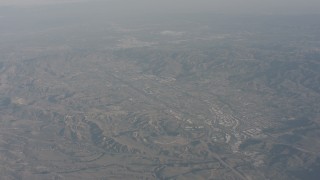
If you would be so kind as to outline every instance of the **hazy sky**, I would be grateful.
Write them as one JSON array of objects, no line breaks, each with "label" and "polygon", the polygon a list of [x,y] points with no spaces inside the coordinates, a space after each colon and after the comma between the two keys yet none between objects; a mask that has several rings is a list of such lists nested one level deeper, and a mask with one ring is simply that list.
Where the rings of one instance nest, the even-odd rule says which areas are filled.
[{"label": "hazy sky", "polygon": [[83,0],[0,0],[0,5],[3,6],[32,6],[39,5],[50,4],[63,3],[72,2],[76,2],[85,1]]},{"label": "hazy sky", "polygon": [[111,8],[114,10],[138,11],[149,12],[202,12],[225,13],[227,14],[232,13],[244,13],[253,14],[251,13],[276,14],[280,13],[283,14],[299,14],[320,13],[320,0],[0,0],[0,6],[31,6],[47,4],[52,4],[66,2],[80,2],[87,1],[87,3],[94,4],[100,1],[99,3],[103,3],[107,8]]}]

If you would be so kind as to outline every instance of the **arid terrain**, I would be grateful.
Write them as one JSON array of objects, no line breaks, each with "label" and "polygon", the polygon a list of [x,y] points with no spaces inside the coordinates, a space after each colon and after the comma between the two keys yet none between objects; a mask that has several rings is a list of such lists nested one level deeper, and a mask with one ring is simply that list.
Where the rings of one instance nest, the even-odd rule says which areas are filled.
[{"label": "arid terrain", "polygon": [[269,16],[255,17],[225,17],[205,14],[193,17],[183,16],[141,19],[135,16],[128,21],[96,20],[73,21],[73,17],[61,20],[52,14],[53,25],[46,22],[47,18],[38,17],[32,21],[27,17],[15,17],[12,23],[7,23],[7,13],[0,19],[0,23],[11,25],[0,28],[0,179],[20,179],[24,180],[51,179],[208,179],[220,180],[307,179],[315,180],[320,178],[320,24],[317,17],[312,16],[286,17]]}]

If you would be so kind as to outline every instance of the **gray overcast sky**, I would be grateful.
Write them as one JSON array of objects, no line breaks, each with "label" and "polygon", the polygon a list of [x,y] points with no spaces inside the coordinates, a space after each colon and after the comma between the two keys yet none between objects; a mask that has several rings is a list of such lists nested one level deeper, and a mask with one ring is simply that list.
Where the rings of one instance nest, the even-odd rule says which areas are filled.
[{"label": "gray overcast sky", "polygon": [[0,0],[0,6],[32,6],[37,5],[61,3],[66,2],[77,2],[88,1],[86,2],[94,4],[98,1],[106,6],[110,5],[113,10],[139,11],[150,12],[202,12],[225,13],[227,14],[232,13],[255,13],[272,14],[276,13],[287,14],[299,14],[320,13],[320,0],[4,0]]}]

